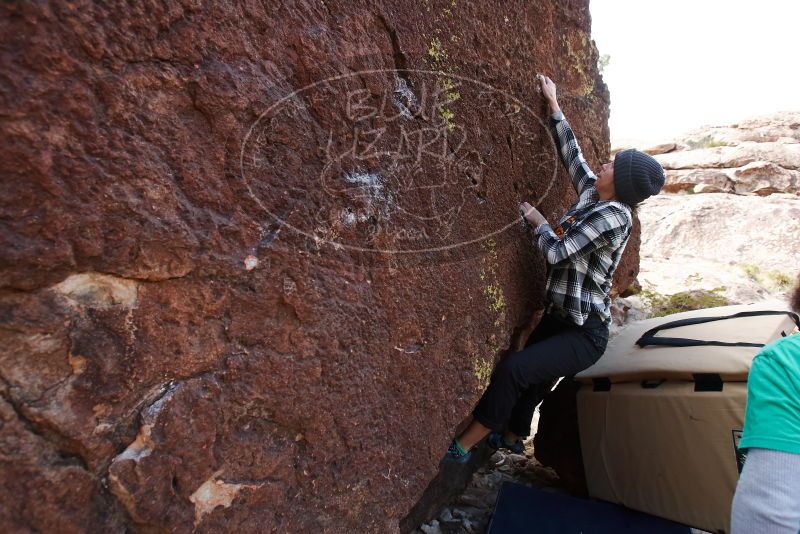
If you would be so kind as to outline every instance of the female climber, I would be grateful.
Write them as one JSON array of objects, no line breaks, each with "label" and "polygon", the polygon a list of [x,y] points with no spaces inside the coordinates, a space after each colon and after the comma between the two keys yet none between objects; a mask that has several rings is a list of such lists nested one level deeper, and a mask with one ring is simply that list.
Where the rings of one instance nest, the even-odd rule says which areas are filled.
[{"label": "female climber", "polygon": [[664,170],[654,158],[633,148],[621,151],[595,175],[589,168],[573,133],[558,104],[555,85],[549,77],[537,75],[542,92],[549,105],[551,131],[578,198],[553,228],[539,211],[526,202],[521,203],[520,211],[533,230],[535,243],[547,261],[546,308],[541,321],[529,337],[524,349],[508,356],[497,365],[489,385],[473,412],[473,419],[464,431],[453,440],[444,458],[448,462],[468,463],[474,446],[489,434],[488,445],[521,453],[524,448],[521,439],[529,435],[534,409],[559,377],[574,375],[592,365],[604,352],[608,339],[612,277],[631,233],[633,208],[640,202],[660,191],[665,181]]}]

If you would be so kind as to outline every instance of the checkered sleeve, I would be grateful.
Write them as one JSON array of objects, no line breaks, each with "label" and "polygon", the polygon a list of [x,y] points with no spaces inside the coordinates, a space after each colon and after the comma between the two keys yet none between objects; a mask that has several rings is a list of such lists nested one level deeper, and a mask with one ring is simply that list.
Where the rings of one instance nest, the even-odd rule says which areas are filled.
[{"label": "checkered sleeve", "polygon": [[585,159],[575,136],[561,110],[550,115],[551,131],[563,164],[569,173],[576,192],[581,195],[587,187],[594,185],[597,179],[596,175],[591,171]]},{"label": "checkered sleeve", "polygon": [[615,248],[625,241],[629,234],[633,223],[623,209],[612,204],[606,204],[593,211],[569,228],[560,240],[549,224],[544,224],[537,227],[535,232],[538,236],[537,245],[545,256],[548,263],[554,265],[567,260],[573,263],[589,254],[593,251],[608,245]]}]

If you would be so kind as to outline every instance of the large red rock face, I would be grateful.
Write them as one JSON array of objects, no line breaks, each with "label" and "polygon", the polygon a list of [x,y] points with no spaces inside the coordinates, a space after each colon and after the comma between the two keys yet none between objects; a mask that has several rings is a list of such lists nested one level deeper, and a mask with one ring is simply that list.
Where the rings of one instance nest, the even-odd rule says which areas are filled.
[{"label": "large red rock face", "polygon": [[392,531],[423,493],[454,430],[477,401],[494,362],[542,305],[544,264],[519,222],[516,206],[523,200],[534,201],[552,218],[575,198],[542,121],[546,111],[532,75],[544,71],[559,83],[562,104],[593,166],[608,155],[607,91],[597,72],[586,1],[448,2],[336,2],[243,3],[158,2],[142,5],[78,2],[5,2],[0,9],[0,109],[2,186],[0,328],[0,523],[3,531],[99,532],[104,531]]}]

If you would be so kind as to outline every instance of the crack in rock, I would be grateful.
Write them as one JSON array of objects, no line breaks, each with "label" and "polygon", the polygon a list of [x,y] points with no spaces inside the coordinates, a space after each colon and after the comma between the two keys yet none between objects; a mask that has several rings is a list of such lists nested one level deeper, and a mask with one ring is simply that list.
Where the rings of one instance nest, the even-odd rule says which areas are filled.
[{"label": "crack in rock", "polygon": [[[142,413],[142,424],[138,433],[134,441],[121,453],[114,458],[111,463],[113,464],[127,460],[137,462],[143,458],[149,456],[155,447],[151,437],[152,429],[160,412],[176,390],[179,385],[172,383],[168,383],[164,388],[163,394],[151,404],[144,409]],[[129,494],[120,480],[118,480],[114,473],[109,473],[109,481],[113,483],[114,493],[119,494]]]},{"label": "crack in rock", "polygon": [[114,459],[114,462],[129,460],[136,462],[145,457],[151,454],[155,445],[152,441],[151,437],[152,425],[145,424],[141,426],[136,438],[125,450]]}]

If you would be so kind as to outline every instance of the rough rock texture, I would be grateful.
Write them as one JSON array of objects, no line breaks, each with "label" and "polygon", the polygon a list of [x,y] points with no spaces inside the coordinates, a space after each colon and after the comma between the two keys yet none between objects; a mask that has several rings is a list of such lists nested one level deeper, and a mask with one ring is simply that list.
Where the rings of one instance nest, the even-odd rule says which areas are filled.
[{"label": "rough rock texture", "polygon": [[[532,76],[542,70],[558,81],[562,104],[593,166],[608,155],[608,93],[596,69],[597,52],[590,40],[587,1],[447,2],[179,3],[5,2],[0,9],[0,111],[2,196],[0,276],[0,525],[3,531],[119,532],[133,531],[213,532],[394,531],[434,477],[447,441],[475,403],[496,359],[517,340],[542,302],[544,266],[518,222],[517,203],[533,199],[548,217],[559,213],[575,198],[541,121],[545,107]],[[618,289],[634,280],[638,263],[634,239],[618,272]]]}]

